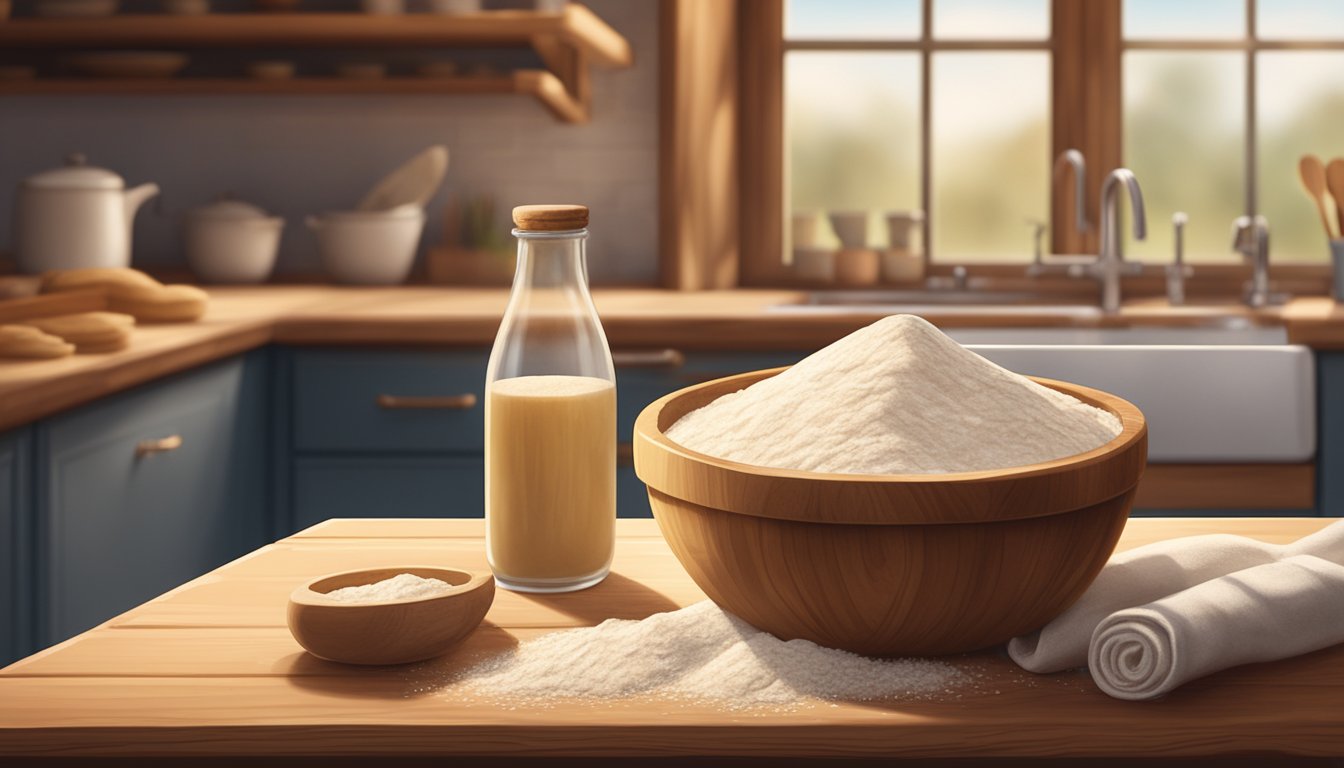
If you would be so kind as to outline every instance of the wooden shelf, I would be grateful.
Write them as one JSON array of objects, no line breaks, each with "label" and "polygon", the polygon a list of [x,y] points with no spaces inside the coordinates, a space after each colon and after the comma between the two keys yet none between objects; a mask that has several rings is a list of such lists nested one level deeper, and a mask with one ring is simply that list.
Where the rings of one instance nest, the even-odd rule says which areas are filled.
[{"label": "wooden shelf", "polygon": [[213,14],[198,16],[147,15],[116,15],[102,18],[72,19],[19,18],[0,22],[0,48],[67,48],[186,47],[260,48],[271,47],[428,47],[451,46],[496,47],[532,47],[537,37],[551,37],[585,52],[595,64],[612,67],[628,67],[634,59],[629,44],[623,37],[584,6],[571,3],[562,14],[526,11],[489,11],[457,16],[418,14],[391,16],[350,13],[242,14]]},{"label": "wooden shelf", "polygon": [[584,123],[588,116],[586,107],[571,95],[557,76],[547,70],[526,69],[499,76],[483,77],[347,79],[339,78],[300,78],[280,80],[206,78],[78,79],[73,78],[0,81],[0,95],[71,94],[249,94],[274,95],[317,94],[357,94],[530,95],[538,99],[556,118],[569,123]]},{"label": "wooden shelf", "polygon": [[542,59],[547,70],[522,70],[496,78],[295,79],[287,81],[205,78],[180,78],[163,80],[47,79],[0,82],[0,94],[77,93],[263,93],[286,94],[329,93],[422,93],[455,94],[517,93],[534,95],[561,120],[578,123],[587,121],[590,102],[587,66],[631,67],[634,55],[627,40],[583,5],[572,3],[559,13],[507,10],[452,16],[425,14],[389,16],[348,13],[168,15],[117,15],[103,18],[69,19],[18,18],[0,22],[0,49],[20,51],[138,48],[182,50],[209,48],[249,50],[271,48],[391,48],[506,47],[533,48]]}]

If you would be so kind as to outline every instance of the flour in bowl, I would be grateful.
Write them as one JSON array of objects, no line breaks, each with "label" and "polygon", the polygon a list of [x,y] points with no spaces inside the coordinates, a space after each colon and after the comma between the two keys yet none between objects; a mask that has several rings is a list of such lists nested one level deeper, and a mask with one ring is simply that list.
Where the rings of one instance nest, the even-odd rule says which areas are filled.
[{"label": "flour in bowl", "polygon": [[325,594],[328,598],[341,602],[360,603],[428,597],[444,593],[452,589],[451,585],[441,579],[420,577],[410,573],[403,573],[371,584],[351,586],[334,590]]},{"label": "flour in bowl", "polygon": [[844,474],[942,473],[999,469],[1053,460],[1093,450],[1118,436],[1123,428],[1115,416],[1000,367],[956,343],[925,320],[911,315],[896,315],[882,319],[809,356],[785,372],[718,399],[678,420],[665,433],[670,440],[700,453],[756,466]]},{"label": "flour in bowl", "polygon": [[658,614],[639,621],[611,619],[592,627],[546,634],[464,671],[451,693],[455,698],[466,694],[530,704],[558,703],[572,699],[610,700],[639,696],[715,704],[730,709],[765,707],[787,709],[810,699],[858,701],[935,697],[971,681],[971,675],[948,663],[923,659],[873,659],[819,646],[807,640],[783,641],[744,622],[707,600],[679,610]]}]

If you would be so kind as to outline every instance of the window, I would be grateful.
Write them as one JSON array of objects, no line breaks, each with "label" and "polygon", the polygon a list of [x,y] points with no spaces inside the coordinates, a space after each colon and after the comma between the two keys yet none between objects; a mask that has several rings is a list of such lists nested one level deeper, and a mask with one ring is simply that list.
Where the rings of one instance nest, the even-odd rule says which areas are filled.
[{"label": "window", "polygon": [[783,79],[786,162],[785,185],[792,246],[833,248],[840,244],[829,219],[834,214],[858,213],[866,220],[865,245],[888,246],[886,215],[925,212],[927,254],[948,261],[1020,261],[1031,249],[1028,221],[1047,219],[1050,155],[1050,21],[1048,0],[786,0]]},{"label": "window", "polygon": [[1148,242],[1128,244],[1129,253],[1145,261],[1169,261],[1172,253],[1171,215],[1180,209],[1188,213],[1187,252],[1193,262],[1232,261],[1229,230],[1234,216],[1263,213],[1271,224],[1271,257],[1277,262],[1324,262],[1328,254],[1317,214],[1300,189],[1296,169],[1300,155],[1344,156],[1344,1],[1339,0],[1124,0],[1124,159],[1143,183],[1150,217]]},{"label": "window", "polygon": [[[1344,155],[1344,0],[752,0],[741,5],[744,80],[742,192],[742,281],[758,285],[790,282],[788,263],[797,245],[838,246],[830,214],[857,212],[868,246],[886,246],[886,213],[904,211],[924,212],[921,249],[932,264],[1022,264],[1031,258],[1033,222],[1054,220],[1057,250],[1096,249],[1095,235],[1059,241],[1069,207],[1067,188],[1050,200],[1053,155],[1068,146],[1084,149],[1089,165],[1088,215],[1095,220],[1099,180],[1120,163],[1136,170],[1148,204],[1149,239],[1125,244],[1130,258],[1165,264],[1173,257],[1173,213],[1187,213],[1186,254],[1192,262],[1234,264],[1230,232],[1233,217],[1261,213],[1271,221],[1273,263],[1323,264],[1328,256],[1316,212],[1300,190],[1295,170],[1300,154]],[[776,104],[754,92],[777,88]]]}]

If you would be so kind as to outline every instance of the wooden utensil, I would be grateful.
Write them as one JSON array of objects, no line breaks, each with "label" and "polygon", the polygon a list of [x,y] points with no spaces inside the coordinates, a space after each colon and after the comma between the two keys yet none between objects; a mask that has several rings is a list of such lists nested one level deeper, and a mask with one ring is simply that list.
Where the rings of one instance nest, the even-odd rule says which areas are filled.
[{"label": "wooden utensil", "polygon": [[1334,202],[1340,238],[1344,238],[1344,158],[1334,158],[1328,164],[1325,169],[1326,186]]},{"label": "wooden utensil", "polygon": [[1324,166],[1318,157],[1309,154],[1301,157],[1299,164],[1299,174],[1302,185],[1317,206],[1320,217],[1328,239],[1336,239],[1327,212],[1324,198],[1326,193],[1326,175]]},{"label": "wooden utensil", "polygon": [[669,440],[662,432],[688,412],[785,369],[739,375],[689,387],[654,402],[639,415],[635,428],[634,454],[637,476],[648,485],[652,510],[669,545],[698,586],[718,604],[756,626],[785,639],[804,638],[825,646],[871,655],[947,654],[987,647],[1039,628],[1068,607],[1089,585],[1109,557],[1125,524],[1146,461],[1147,435],[1143,415],[1130,403],[1095,389],[1036,378],[1037,382],[1117,415],[1123,425],[1121,435],[1095,450],[1050,462],[991,471],[926,475],[846,475],[761,468],[719,459],[685,449]]},{"label": "wooden utensil", "polygon": [[[358,570],[320,577],[296,589],[289,598],[288,625],[297,642],[318,658],[353,664],[380,665],[411,663],[440,655],[472,633],[480,624],[493,602],[495,587],[493,575],[432,566],[406,566]],[[443,580],[454,587],[445,593],[426,597],[374,602],[343,602],[325,596],[328,592],[345,587],[371,584],[404,573]]]}]

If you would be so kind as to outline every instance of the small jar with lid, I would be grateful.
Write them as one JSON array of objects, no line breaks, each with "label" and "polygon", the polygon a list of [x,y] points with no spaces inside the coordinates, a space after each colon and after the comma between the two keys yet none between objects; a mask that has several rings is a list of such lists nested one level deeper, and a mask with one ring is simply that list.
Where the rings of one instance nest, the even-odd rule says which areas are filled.
[{"label": "small jar with lid", "polygon": [[576,591],[599,583],[608,573],[614,552],[616,508],[616,394],[614,368],[609,347],[588,288],[584,244],[587,237],[588,209],[578,205],[533,205],[513,209],[514,233],[518,240],[516,273],[510,298],[487,367],[485,412],[487,557],[499,586],[528,593]]}]

